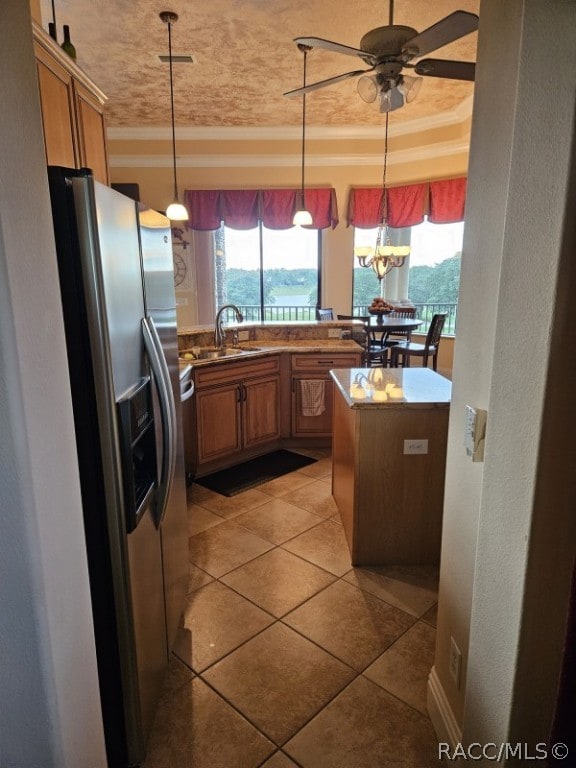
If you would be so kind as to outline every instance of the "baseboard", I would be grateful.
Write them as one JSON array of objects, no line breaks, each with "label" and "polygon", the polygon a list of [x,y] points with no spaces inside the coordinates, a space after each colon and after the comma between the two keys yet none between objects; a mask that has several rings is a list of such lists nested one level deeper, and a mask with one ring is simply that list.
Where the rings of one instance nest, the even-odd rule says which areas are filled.
[{"label": "baseboard", "polygon": [[435,667],[433,667],[428,678],[427,699],[427,707],[429,716],[438,738],[439,742],[449,743],[452,749],[461,743],[462,735],[461,729],[455,718],[437,674]]}]

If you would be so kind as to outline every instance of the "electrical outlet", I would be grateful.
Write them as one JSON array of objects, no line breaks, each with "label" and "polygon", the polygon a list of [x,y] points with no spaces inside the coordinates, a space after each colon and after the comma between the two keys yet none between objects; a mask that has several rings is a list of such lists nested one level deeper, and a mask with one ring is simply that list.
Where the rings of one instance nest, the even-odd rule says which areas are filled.
[{"label": "electrical outlet", "polygon": [[238,340],[241,341],[248,341],[250,337],[250,332],[247,330],[242,330],[238,331]]},{"label": "electrical outlet", "polygon": [[342,332],[340,328],[331,328],[329,329],[328,330],[328,338],[341,338],[341,334]]},{"label": "electrical outlet", "polygon": [[412,439],[410,440],[404,440],[404,447],[403,454],[428,454],[428,439]]},{"label": "electrical outlet", "polygon": [[461,668],[462,658],[461,653],[453,637],[451,637],[450,642],[449,672],[458,690],[460,687]]}]

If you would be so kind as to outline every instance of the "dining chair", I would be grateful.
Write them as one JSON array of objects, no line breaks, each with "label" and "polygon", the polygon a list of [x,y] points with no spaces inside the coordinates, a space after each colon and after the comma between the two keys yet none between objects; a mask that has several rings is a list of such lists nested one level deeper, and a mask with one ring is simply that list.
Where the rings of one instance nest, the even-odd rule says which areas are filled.
[{"label": "dining chair", "polygon": [[367,360],[366,352],[368,341],[368,335],[366,325],[369,319],[369,316],[358,316],[341,314],[337,314],[337,320],[351,320],[360,321],[364,324],[361,326],[353,327],[351,330],[351,339],[361,346],[364,351],[364,359]]},{"label": "dining chair", "polygon": [[334,312],[332,308],[318,308],[317,311],[317,319],[320,321],[330,321],[335,319]]},{"label": "dining chair", "polygon": [[364,323],[365,335],[364,358],[364,363],[366,367],[378,367],[380,366],[387,367],[388,363],[388,348],[384,341],[386,334],[381,332],[375,331],[370,325],[370,316],[361,318]]},{"label": "dining chair", "polygon": [[[394,331],[389,333],[386,340],[386,346],[390,347],[394,346],[403,341],[411,342],[411,338],[412,330],[407,330],[405,331]],[[415,317],[416,311],[416,307],[407,307],[400,310],[395,310],[387,317],[394,318],[411,318]]]},{"label": "dining chair", "polygon": [[402,364],[405,368],[410,366],[410,356],[422,357],[422,366],[427,367],[429,357],[432,357],[433,370],[437,371],[437,355],[442,332],[447,315],[447,313],[438,313],[433,316],[424,344],[417,344],[409,341],[401,342],[390,348],[391,358],[391,366],[398,367],[399,361],[399,357],[402,356]]}]

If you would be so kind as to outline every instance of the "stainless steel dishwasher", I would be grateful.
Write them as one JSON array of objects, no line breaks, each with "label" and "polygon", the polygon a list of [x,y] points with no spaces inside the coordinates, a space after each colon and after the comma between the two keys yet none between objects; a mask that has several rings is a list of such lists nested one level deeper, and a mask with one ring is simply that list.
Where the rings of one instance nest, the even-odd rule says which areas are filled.
[{"label": "stainless steel dishwasher", "polygon": [[180,360],[180,382],[181,412],[186,479],[187,485],[191,484],[192,478],[192,468],[194,464],[195,442],[192,397],[194,393],[193,366],[187,361]]}]

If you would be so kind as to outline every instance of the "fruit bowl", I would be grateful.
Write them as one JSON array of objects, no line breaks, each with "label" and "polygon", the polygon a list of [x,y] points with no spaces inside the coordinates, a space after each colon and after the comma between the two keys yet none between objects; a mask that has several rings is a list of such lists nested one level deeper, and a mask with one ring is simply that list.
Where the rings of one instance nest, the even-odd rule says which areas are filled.
[{"label": "fruit bowl", "polygon": [[374,308],[369,307],[368,312],[373,315],[385,315],[389,314],[393,311],[392,309]]}]

